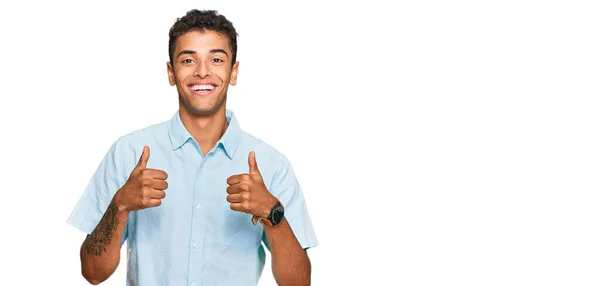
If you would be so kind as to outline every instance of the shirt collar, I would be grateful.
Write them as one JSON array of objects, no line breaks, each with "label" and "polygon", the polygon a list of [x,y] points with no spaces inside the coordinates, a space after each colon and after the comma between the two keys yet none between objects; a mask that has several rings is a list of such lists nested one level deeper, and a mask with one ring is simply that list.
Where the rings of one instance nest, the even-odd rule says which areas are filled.
[{"label": "shirt collar", "polygon": [[[236,118],[234,113],[230,110],[226,110],[226,119],[229,123],[228,127],[223,135],[217,143],[218,148],[223,148],[225,152],[230,159],[233,157],[239,143],[242,131]],[[179,148],[189,140],[194,140],[191,135],[185,127],[182,122],[178,111],[175,113],[170,121],[169,128],[169,134],[174,151]]]}]

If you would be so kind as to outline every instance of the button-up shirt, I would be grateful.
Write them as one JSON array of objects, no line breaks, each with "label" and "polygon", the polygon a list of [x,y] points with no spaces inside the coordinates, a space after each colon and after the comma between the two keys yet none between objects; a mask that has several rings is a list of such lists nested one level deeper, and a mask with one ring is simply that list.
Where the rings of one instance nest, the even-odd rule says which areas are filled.
[{"label": "button-up shirt", "polygon": [[183,125],[178,111],[170,120],[135,131],[117,139],[104,157],[76,206],[68,219],[68,223],[88,234],[92,232],[102,217],[117,190],[126,182],[131,172],[138,162],[145,145],[151,148],[147,168],[164,170],[168,175],[166,195],[160,206],[140,210],[130,213],[121,244],[127,243],[127,285],[157,286],[178,285],[204,286],[213,285],[257,285],[265,263],[265,247],[270,250],[262,224],[252,225],[250,214],[231,210],[226,198],[227,178],[233,175],[249,172],[248,157],[250,151],[255,151],[256,162],[266,187],[285,206],[285,217],[301,246],[306,249],[316,246],[317,242],[302,190],[290,163],[284,155],[263,141],[241,130],[233,112],[226,109],[226,117],[229,125],[218,143],[204,157],[198,144]]}]

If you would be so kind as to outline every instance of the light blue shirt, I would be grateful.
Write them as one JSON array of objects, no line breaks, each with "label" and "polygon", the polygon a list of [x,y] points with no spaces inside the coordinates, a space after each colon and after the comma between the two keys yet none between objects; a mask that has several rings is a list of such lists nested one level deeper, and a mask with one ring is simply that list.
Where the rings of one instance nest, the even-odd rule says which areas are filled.
[{"label": "light blue shirt", "polygon": [[285,208],[285,216],[301,246],[306,249],[316,246],[317,242],[302,190],[286,157],[268,144],[242,131],[232,111],[227,110],[226,114],[229,125],[225,133],[212,150],[204,158],[197,143],[183,125],[178,112],[168,121],[135,131],[116,140],[100,164],[67,222],[86,233],[90,234],[101,219],[115,193],[126,181],[140,158],[144,144],[150,147],[150,155],[147,168],[164,170],[168,175],[166,195],[160,206],[137,211],[130,214],[121,245],[126,241],[128,250],[127,285],[148,286],[188,285],[192,286],[257,285],[265,263],[265,251],[261,242],[270,250],[262,224],[252,225],[251,215],[231,210],[226,198],[227,178],[234,174],[249,173],[248,156],[250,151],[255,151],[257,165],[268,190],[281,201]]}]

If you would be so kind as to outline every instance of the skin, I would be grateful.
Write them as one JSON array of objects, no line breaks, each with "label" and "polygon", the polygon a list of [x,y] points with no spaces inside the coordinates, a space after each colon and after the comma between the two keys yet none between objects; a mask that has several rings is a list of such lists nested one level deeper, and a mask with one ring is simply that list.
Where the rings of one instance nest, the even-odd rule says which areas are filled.
[{"label": "skin", "polygon": [[[274,226],[264,225],[266,236],[271,249],[272,265],[272,269],[274,277],[278,285],[310,285],[311,279],[311,266],[307,253],[300,245],[285,217],[280,223]],[[234,175],[228,178],[227,199],[232,210],[247,213],[266,218],[269,214],[272,207],[276,204],[277,200],[267,189],[265,185],[261,174],[257,165],[254,152],[250,152],[248,159],[249,171],[247,174],[242,174]]]},{"label": "skin", "polygon": [[[213,31],[191,31],[177,38],[173,64],[167,62],[167,68],[169,83],[177,88],[179,96],[179,113],[183,124],[199,144],[204,155],[213,148],[227,128],[226,111],[227,86],[236,84],[239,62],[232,63],[229,41],[225,36]],[[151,151],[146,146],[139,161],[124,186],[117,191],[103,217],[92,233],[88,235],[82,245],[80,253],[83,276],[92,284],[96,285],[108,279],[117,268],[120,258],[120,241],[130,213],[141,209],[160,206],[160,202],[165,196],[167,174],[163,171],[145,168]],[[277,226],[264,226],[267,239],[271,247],[272,269],[275,279],[279,285],[310,285],[311,268],[308,256],[295,237],[285,217]],[[237,174],[228,178],[227,199],[232,210],[246,213],[266,218],[277,200],[267,189],[257,165],[254,152],[248,154],[249,172],[244,174]],[[197,84],[210,84],[214,89],[209,93],[199,94],[190,87]]]},{"label": "skin", "polygon": [[[174,64],[166,63],[170,86],[176,86],[179,95],[180,115],[183,124],[200,146],[204,155],[213,148],[228,126],[226,118],[226,101],[228,85],[236,85],[239,62],[231,63],[232,54],[226,37],[213,31],[207,31],[203,33],[192,31],[181,36],[177,39],[174,54]],[[209,95],[203,96],[195,95],[188,86],[195,83],[209,83],[215,86],[213,91]]]},{"label": "skin", "polygon": [[168,188],[167,173],[161,170],[145,168],[150,155],[150,150],[146,145],[138,163],[132,171],[127,181],[116,193],[102,218],[91,234],[87,236],[82,245],[80,251],[82,274],[90,284],[96,285],[108,279],[115,272],[120,260],[120,242],[130,213],[137,210],[159,206],[166,195],[164,191]]}]

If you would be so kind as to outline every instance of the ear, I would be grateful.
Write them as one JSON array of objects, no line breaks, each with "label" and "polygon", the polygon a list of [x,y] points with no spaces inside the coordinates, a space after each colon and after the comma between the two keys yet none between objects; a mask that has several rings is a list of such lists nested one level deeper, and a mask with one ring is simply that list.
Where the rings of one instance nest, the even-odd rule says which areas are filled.
[{"label": "ear", "polygon": [[230,78],[230,83],[233,87],[234,86],[236,85],[238,72],[239,61],[235,61],[237,62],[233,65]]},{"label": "ear", "polygon": [[172,86],[176,85],[175,84],[175,81],[174,70],[170,62],[167,62],[167,68],[169,84]]}]

